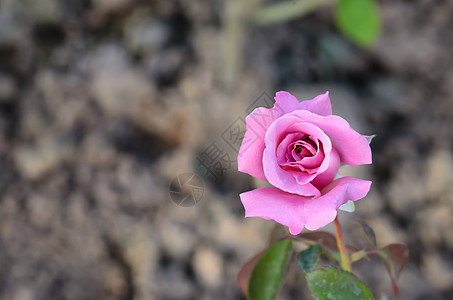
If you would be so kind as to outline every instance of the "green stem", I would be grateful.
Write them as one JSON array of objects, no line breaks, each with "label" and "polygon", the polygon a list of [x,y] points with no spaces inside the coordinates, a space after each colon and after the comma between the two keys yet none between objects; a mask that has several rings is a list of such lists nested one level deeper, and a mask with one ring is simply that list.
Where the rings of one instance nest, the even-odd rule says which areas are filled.
[{"label": "green stem", "polygon": [[222,46],[224,59],[223,64],[223,72],[222,80],[224,85],[228,88],[234,87],[237,83],[242,65],[242,53],[246,32],[246,24],[244,21],[245,15],[250,9],[243,0],[228,0],[225,4],[223,19],[224,37],[224,43]]},{"label": "green stem", "polygon": [[288,21],[297,18],[299,18],[312,12],[325,5],[332,4],[336,3],[339,0],[288,0],[288,1],[271,4],[256,9],[253,13],[251,17],[254,22],[259,25],[268,25]]},{"label": "green stem", "polygon": [[337,216],[334,221],[335,228],[337,240],[337,245],[340,252],[341,259],[340,263],[342,268],[346,271],[351,271],[351,263],[345,245],[341,228],[340,224],[338,220],[338,216]]}]

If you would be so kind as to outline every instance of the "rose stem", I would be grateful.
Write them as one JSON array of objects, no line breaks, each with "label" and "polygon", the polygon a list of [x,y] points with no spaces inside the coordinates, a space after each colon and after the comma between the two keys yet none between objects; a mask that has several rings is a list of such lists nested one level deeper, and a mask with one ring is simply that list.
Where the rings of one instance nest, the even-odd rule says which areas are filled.
[{"label": "rose stem", "polygon": [[339,249],[341,258],[340,266],[346,271],[351,271],[351,265],[349,257],[347,253],[340,224],[338,220],[338,216],[337,216],[334,221],[335,228],[337,240],[337,245]]}]

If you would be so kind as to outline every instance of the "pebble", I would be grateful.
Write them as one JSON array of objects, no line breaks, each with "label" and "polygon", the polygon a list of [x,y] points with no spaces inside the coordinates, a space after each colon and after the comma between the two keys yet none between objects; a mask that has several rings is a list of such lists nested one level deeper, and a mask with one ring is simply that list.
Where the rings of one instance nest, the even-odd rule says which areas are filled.
[{"label": "pebble", "polygon": [[210,247],[206,246],[199,246],[195,251],[194,256],[192,260],[192,264],[196,274],[200,281],[205,285],[211,288],[215,288],[219,287],[222,283],[223,271],[223,261],[221,256],[215,250]]},{"label": "pebble", "polygon": [[26,178],[34,180],[42,177],[51,171],[59,167],[73,155],[75,150],[74,144],[69,141],[55,137],[56,136],[49,135],[40,139],[33,145],[24,145],[19,147],[14,153],[14,160],[17,167],[21,174]]}]

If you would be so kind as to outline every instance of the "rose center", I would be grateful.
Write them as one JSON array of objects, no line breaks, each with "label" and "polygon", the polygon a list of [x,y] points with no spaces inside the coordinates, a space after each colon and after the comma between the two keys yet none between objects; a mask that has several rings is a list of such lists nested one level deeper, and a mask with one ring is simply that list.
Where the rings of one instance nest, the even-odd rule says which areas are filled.
[{"label": "rose center", "polygon": [[294,154],[293,157],[296,156],[301,159],[305,157],[311,157],[315,155],[318,149],[317,144],[310,139],[310,138],[307,137],[305,138],[297,141],[292,144],[291,151]]}]

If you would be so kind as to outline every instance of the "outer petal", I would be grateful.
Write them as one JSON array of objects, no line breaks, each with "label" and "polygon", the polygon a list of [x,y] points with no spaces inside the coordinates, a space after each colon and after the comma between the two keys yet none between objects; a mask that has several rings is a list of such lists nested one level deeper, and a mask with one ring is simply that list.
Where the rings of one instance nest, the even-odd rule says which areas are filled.
[{"label": "outer petal", "polygon": [[310,101],[309,101],[306,109],[314,113],[319,115],[326,116],[332,115],[332,107],[331,102],[329,96],[329,92],[327,92],[319,95]]},{"label": "outer petal", "polygon": [[297,98],[288,92],[284,91],[280,91],[276,93],[275,99],[275,103],[273,108],[275,113],[279,116],[281,116],[292,111],[300,109],[301,102],[298,101]]},{"label": "outer petal", "polygon": [[371,186],[371,181],[363,180],[351,177],[343,177],[334,181],[322,190],[322,196],[309,202],[305,207],[305,213],[307,214],[305,226],[310,230],[316,230],[328,224],[334,220],[337,214],[337,209],[349,200],[356,201],[366,196]]},{"label": "outer petal", "polygon": [[289,227],[290,233],[294,235],[299,233],[303,230],[304,226],[310,230],[316,230],[328,224],[334,220],[336,216],[338,207],[350,200],[355,201],[362,198],[368,193],[371,182],[350,177],[344,177],[335,181],[325,189],[325,194],[318,198],[312,198],[284,192],[276,188],[262,188],[240,194],[240,197],[245,209],[245,217],[260,217],[266,219],[272,219],[281,224]]},{"label": "outer petal", "polygon": [[372,161],[372,156],[370,147],[366,138],[351,128],[348,122],[342,118],[334,115],[328,116],[321,116],[310,112],[306,110],[298,110],[288,114],[290,115],[297,116],[304,121],[315,125],[325,132],[330,139],[334,148],[338,151],[342,163],[354,166],[364,164],[370,164]]},{"label": "outer petal", "polygon": [[246,117],[246,132],[239,151],[238,158],[238,170],[263,180],[267,180],[264,174],[263,167],[263,154],[265,146],[264,140],[265,134],[270,124],[275,120],[275,116],[271,109],[260,107],[254,110],[250,115]]},{"label": "outer petal", "polygon": [[285,91],[281,91],[276,93],[275,102],[273,109],[276,116],[278,117],[296,110],[308,110],[318,115],[327,116],[332,114],[332,107],[331,102],[329,96],[329,92],[324,93],[317,96],[311,100],[307,100],[299,102],[296,97]]},{"label": "outer petal", "polygon": [[284,192],[276,188],[264,187],[240,194],[241,200],[245,209],[245,217],[260,217],[266,219],[272,219],[281,224],[289,227],[290,233],[294,235],[299,233],[303,230],[305,221],[304,216],[304,204],[311,198]]}]

